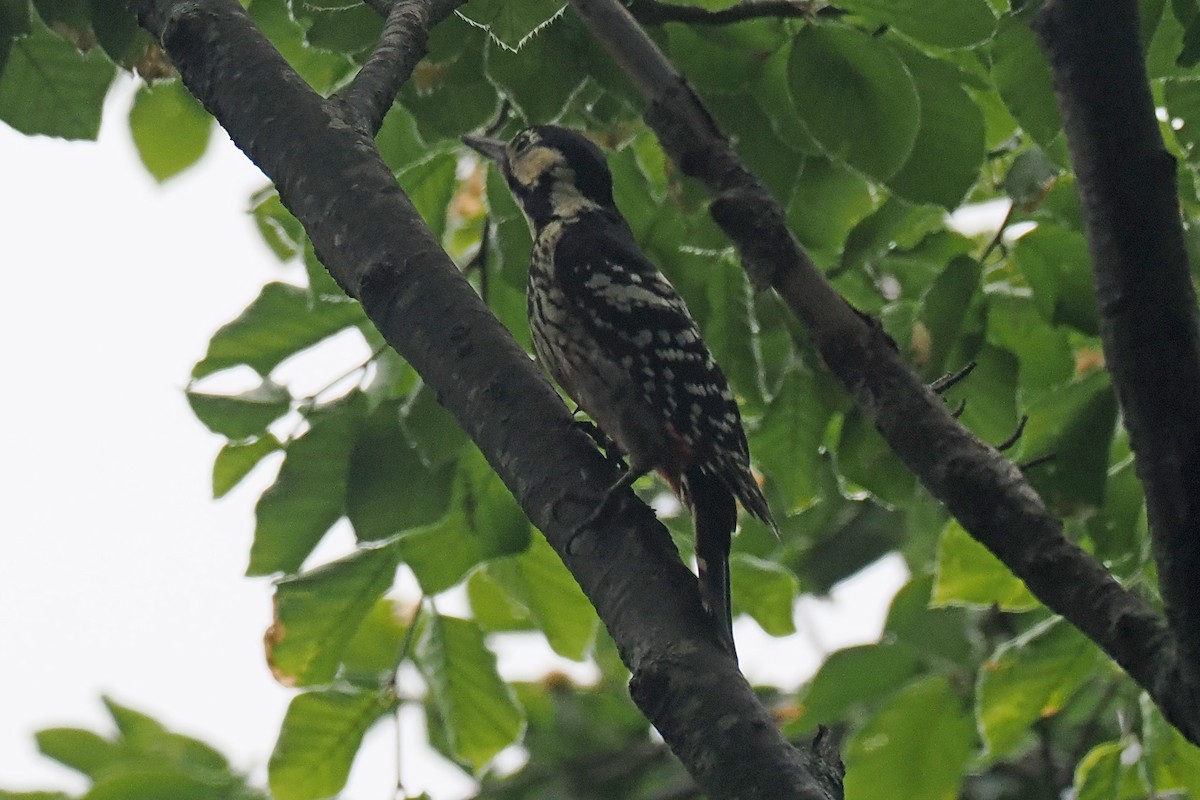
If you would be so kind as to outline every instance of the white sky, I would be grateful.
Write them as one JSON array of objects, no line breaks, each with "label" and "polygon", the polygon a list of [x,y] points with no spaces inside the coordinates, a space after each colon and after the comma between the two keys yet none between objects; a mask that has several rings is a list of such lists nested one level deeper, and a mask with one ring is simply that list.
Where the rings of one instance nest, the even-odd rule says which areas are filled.
[{"label": "white sky", "polygon": [[[288,276],[262,243],[247,212],[249,194],[267,182],[218,128],[202,164],[159,187],[137,161],[125,121],[133,83],[127,79],[110,98],[98,144],[25,137],[0,124],[0,217],[8,288],[0,297],[0,740],[0,788],[84,790],[84,780],[38,755],[31,734],[50,725],[111,729],[98,695],[103,693],[215,745],[264,786],[266,764],[291,692],[275,684],[262,660],[262,634],[270,620],[269,582],[243,577],[253,528],[253,504],[272,477],[268,466],[223,501],[210,499],[210,465],[221,443],[192,416],[182,393],[192,364],[204,354],[210,333],[239,313],[267,280]],[[823,652],[877,637],[884,603],[905,579],[897,558],[870,569],[835,593],[835,604],[801,601],[796,618],[807,634],[773,641],[745,618],[737,626],[739,648],[750,679],[795,685],[811,673]],[[384,725],[370,734],[343,796],[357,800],[392,798],[395,778],[394,731]],[[448,800],[469,796],[470,784],[427,753],[407,751],[402,770],[408,788]],[[320,358],[308,380],[293,367],[287,375],[315,387],[362,359],[351,341]],[[501,651],[501,666],[511,675],[546,661],[545,649],[510,646]],[[416,714],[405,719],[404,743],[412,743],[423,723]],[[349,537],[335,537],[320,550],[331,558],[348,546]]]}]

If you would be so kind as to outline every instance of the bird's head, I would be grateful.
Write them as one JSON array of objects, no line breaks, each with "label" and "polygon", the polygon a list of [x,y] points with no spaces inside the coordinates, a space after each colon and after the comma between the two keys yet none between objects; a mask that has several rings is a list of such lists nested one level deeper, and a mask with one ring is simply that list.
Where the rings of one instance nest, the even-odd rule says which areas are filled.
[{"label": "bird's head", "polygon": [[477,136],[463,136],[464,143],[498,164],[511,190],[536,230],[556,218],[569,218],[590,210],[613,209],[612,177],[601,149],[581,134],[559,126],[543,125],[525,129],[517,134],[508,142]]}]

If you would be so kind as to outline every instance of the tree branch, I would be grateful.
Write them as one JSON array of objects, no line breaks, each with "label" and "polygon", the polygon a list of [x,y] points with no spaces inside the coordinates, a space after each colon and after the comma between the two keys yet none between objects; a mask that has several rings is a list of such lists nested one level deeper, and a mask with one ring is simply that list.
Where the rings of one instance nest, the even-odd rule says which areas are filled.
[{"label": "tree branch", "polygon": [[343,101],[354,118],[356,126],[373,136],[378,132],[384,117],[418,61],[425,55],[431,0],[395,0],[389,9],[381,35],[375,47],[351,82],[335,95]]},{"label": "tree branch", "polygon": [[1033,26],[1050,63],[1081,199],[1095,280],[1104,353],[1134,452],[1137,473],[1145,489],[1150,531],[1168,621],[1179,643],[1182,668],[1194,693],[1200,688],[1200,488],[1200,327],[1178,203],[1175,160],[1163,147],[1139,39],[1138,5],[1135,0],[1112,1],[1098,18],[1093,4],[1076,0],[1050,0],[1033,19]]},{"label": "tree branch", "polygon": [[770,283],[809,330],[825,362],[903,461],[974,537],[1005,563],[1046,606],[1065,617],[1108,653],[1151,695],[1166,717],[1194,743],[1200,743],[1200,714],[1195,695],[1182,681],[1175,637],[1148,603],[1122,587],[1100,563],[1064,537],[1061,521],[1053,517],[1017,467],[960,425],[942,403],[905,364],[884,333],[849,307],[828,283],[787,228],[780,204],[741,162],[697,95],[617,0],[570,0],[572,6],[647,100],[646,120],[655,130],[666,152],[685,173],[702,181],[714,196],[712,214],[737,247],[755,284]]},{"label": "tree branch", "polygon": [[616,476],[529,358],[485,306],[422,221],[367,135],[344,118],[345,103],[326,101],[314,93],[262,36],[237,0],[131,0],[141,23],[164,44],[187,87],[223,125],[232,139],[276,185],[282,202],[303,224],[323,264],[350,296],[357,299],[388,342],[415,368],[472,439],[569,568],[607,626],[632,674],[632,696],[709,797],[749,800],[828,800],[841,796],[840,773],[812,752],[791,747],[781,736],[774,721],[720,645],[700,602],[695,578],[682,563],[668,534],[646,506],[634,502],[594,529],[571,536]]}]

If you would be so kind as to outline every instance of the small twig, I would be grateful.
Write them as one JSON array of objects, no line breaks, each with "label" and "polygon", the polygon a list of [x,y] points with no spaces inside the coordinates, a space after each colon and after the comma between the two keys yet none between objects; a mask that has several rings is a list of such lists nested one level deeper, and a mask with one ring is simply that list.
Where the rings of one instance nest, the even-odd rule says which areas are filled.
[{"label": "small twig", "polygon": [[937,394],[942,394],[949,389],[970,375],[977,365],[976,361],[972,360],[959,370],[953,373],[948,373],[932,382],[928,387]]},{"label": "small twig", "polygon": [[488,272],[487,265],[492,227],[489,216],[485,215],[483,219],[479,245],[477,251],[462,269],[463,273],[467,275],[474,271],[478,271],[480,284],[479,289],[480,296],[484,303],[488,304]]},{"label": "small twig", "polygon": [[1017,465],[1020,470],[1024,472],[1032,468],[1054,460],[1056,456],[1055,452],[1049,454],[1043,455]]},{"label": "small twig", "polygon": [[967,404],[967,401],[964,397],[951,412],[951,416],[956,419],[960,418],[964,412]]},{"label": "small twig", "polygon": [[640,23],[647,25],[656,25],[668,22],[681,22],[693,24],[712,25],[728,24],[765,17],[786,18],[812,18],[818,14],[843,13],[839,10],[821,5],[813,0],[746,0],[724,9],[712,10],[694,6],[686,6],[660,2],[656,0],[634,0],[627,5],[628,10]]},{"label": "small twig", "polygon": [[1003,236],[1007,228],[1011,223],[1016,206],[1015,202],[1010,202],[1007,212],[1001,222],[999,227],[994,236],[978,259],[979,263],[983,263],[996,248],[1002,246],[1002,242]]},{"label": "small twig", "polygon": [[[412,615],[398,652],[392,674],[392,688],[394,693],[398,695],[397,678],[397,672],[403,662],[407,657],[412,644],[419,619],[424,606],[425,595],[422,595]],[[404,703],[397,703],[394,715],[396,730],[396,797],[402,800],[409,800],[411,796],[404,787],[401,772],[403,752],[401,744],[401,727],[400,714]]]},{"label": "small twig", "polygon": [[1028,415],[1023,414],[1020,419],[1013,433],[1005,440],[996,446],[996,449],[1003,452],[1012,447],[1019,439],[1022,434],[1029,419]]},{"label": "small twig", "polygon": [[494,121],[490,123],[484,131],[484,135],[488,137],[496,137],[508,121],[512,111],[512,103],[508,97],[503,97],[500,105],[497,111]]}]

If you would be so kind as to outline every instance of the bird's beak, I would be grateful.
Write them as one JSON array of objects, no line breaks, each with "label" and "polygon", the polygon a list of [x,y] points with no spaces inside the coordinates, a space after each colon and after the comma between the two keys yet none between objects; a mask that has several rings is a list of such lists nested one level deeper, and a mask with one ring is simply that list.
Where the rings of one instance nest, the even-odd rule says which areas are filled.
[{"label": "bird's beak", "polygon": [[463,143],[475,150],[485,157],[503,165],[507,162],[507,150],[506,143],[502,141],[485,137],[472,135],[465,135],[461,137]]}]

